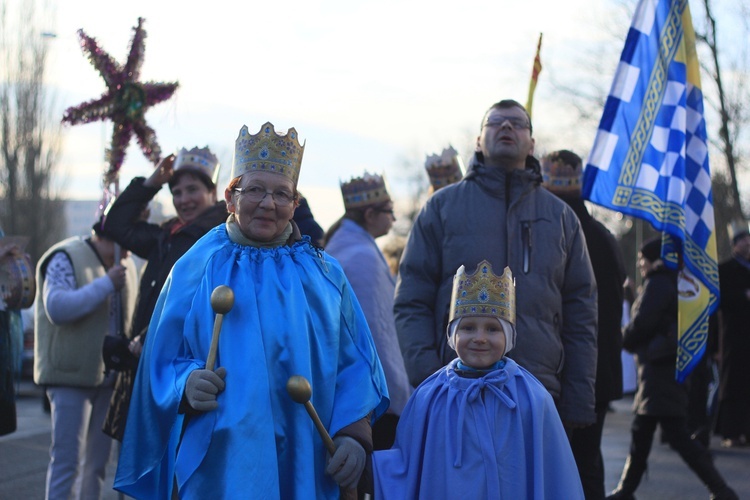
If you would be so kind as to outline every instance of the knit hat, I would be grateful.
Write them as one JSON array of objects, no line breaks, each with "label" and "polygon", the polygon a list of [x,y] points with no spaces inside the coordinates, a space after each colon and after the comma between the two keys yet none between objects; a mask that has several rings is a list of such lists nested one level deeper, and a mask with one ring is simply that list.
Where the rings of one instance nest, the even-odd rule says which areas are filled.
[{"label": "knit hat", "polygon": [[640,249],[641,254],[650,262],[654,262],[661,258],[661,254],[662,240],[661,236],[659,236],[649,240],[642,245]]},{"label": "knit hat", "polygon": [[730,240],[731,238],[732,245],[736,244],[738,240],[747,235],[750,234],[750,229],[746,220],[742,219],[737,219],[739,220],[734,220],[728,224],[727,229]]}]

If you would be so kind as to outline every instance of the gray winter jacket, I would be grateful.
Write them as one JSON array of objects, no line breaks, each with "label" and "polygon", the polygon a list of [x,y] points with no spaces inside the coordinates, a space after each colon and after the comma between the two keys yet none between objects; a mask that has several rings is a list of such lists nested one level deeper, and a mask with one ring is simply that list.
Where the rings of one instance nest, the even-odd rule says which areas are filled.
[{"label": "gray winter jacket", "polygon": [[471,273],[482,259],[489,259],[497,275],[509,264],[516,282],[517,345],[508,355],[539,379],[555,399],[563,422],[584,424],[594,422],[594,388],[597,354],[596,324],[597,320],[596,285],[581,226],[574,212],[563,202],[540,186],[538,163],[531,156],[527,170],[509,171],[485,168],[480,154],[474,156],[465,180],[440,190],[425,204],[411,231],[400,265],[394,308],[398,336],[410,381],[415,386],[457,355],[446,345],[446,330],[453,276],[461,264]]}]

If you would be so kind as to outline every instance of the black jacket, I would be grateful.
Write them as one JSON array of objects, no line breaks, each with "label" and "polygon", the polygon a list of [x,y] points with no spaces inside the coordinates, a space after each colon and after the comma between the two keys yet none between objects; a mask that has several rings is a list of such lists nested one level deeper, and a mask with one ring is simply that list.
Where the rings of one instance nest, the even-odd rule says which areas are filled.
[{"label": "black jacket", "polygon": [[[199,239],[211,229],[226,221],[228,215],[224,201],[218,202],[191,223],[172,232],[179,220],[175,217],[160,225],[154,224],[139,220],[140,213],[146,204],[158,193],[159,189],[144,186],[145,178],[139,177],[133,179],[128,187],[119,195],[107,214],[105,222],[105,232],[116,242],[136,255],[148,260],[140,281],[139,294],[131,330],[127,333],[130,338],[146,333],[153,311],[162,288],[175,262]],[[135,374],[135,370],[119,372],[111,404],[105,420],[104,429],[107,434],[120,440],[122,439]]]},{"label": "black jacket", "polygon": [[324,231],[314,218],[306,198],[302,197],[299,205],[295,210],[293,217],[294,222],[296,223],[302,235],[310,236],[313,244],[318,247],[322,246],[321,244],[324,238]]},{"label": "black jacket", "polygon": [[597,325],[597,367],[595,389],[597,408],[601,409],[611,401],[621,398],[623,393],[622,364],[621,358],[622,336],[623,285],[626,277],[625,265],[620,248],[614,236],[607,230],[605,226],[591,216],[581,198],[561,197],[573,210],[580,220],[597,285],[598,320]]},{"label": "black jacket", "polygon": [[633,305],[630,324],[624,330],[623,345],[626,350],[636,355],[638,375],[638,386],[634,402],[635,413],[642,415],[670,417],[685,417],[687,409],[687,391],[685,386],[677,382],[675,378],[677,347],[677,313],[678,309],[677,272],[665,267],[660,261],[648,274],[639,295]]},{"label": "black jacket", "polygon": [[145,178],[137,177],[132,180],[130,184],[118,197],[106,215],[105,228],[108,235],[124,248],[147,261],[140,283],[138,302],[131,332],[127,334],[132,338],[146,331],[161,289],[175,262],[199,239],[209,230],[226,221],[228,215],[224,201],[218,202],[190,224],[183,227],[171,234],[173,227],[179,222],[177,218],[170,219],[161,225],[154,224],[138,219],[143,208],[159,192],[159,188],[144,187]]},{"label": "black jacket", "polygon": [[750,361],[750,302],[745,294],[750,287],[750,270],[733,258],[719,265],[720,291],[720,307],[723,323],[720,342],[722,360],[721,365],[720,399],[736,399],[744,401],[750,400]]}]

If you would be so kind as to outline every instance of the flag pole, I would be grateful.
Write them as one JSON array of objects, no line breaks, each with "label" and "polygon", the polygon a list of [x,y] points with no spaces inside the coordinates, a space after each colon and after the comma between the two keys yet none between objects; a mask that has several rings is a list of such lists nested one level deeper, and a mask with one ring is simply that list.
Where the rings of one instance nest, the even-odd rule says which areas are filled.
[{"label": "flag pole", "polygon": [[542,41],[542,33],[540,33],[537,46],[536,54],[534,60],[526,105],[526,110],[530,118],[532,113],[533,98],[539,74],[542,68],[540,56],[540,53]]}]

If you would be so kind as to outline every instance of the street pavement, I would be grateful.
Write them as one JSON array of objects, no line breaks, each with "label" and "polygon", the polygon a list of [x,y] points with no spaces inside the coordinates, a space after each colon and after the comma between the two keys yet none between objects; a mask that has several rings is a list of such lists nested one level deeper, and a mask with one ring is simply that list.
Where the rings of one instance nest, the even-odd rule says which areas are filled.
[{"label": "street pavement", "polygon": [[[22,381],[18,397],[18,430],[14,433],[0,437],[0,499],[43,499],[44,487],[50,441],[50,420],[42,405],[42,390],[29,381]],[[659,442],[658,431],[648,463],[649,469],[636,493],[638,500],[677,500],[708,499],[708,491],[674,451]],[[617,484],[628,450],[630,438],[629,429],[632,418],[631,408],[632,396],[627,396],[622,400],[614,402],[613,411],[608,414],[605,424],[603,444],[607,491],[612,490]],[[750,447],[735,449],[721,449],[719,437],[713,437],[711,447],[716,466],[741,499],[750,499]],[[111,488],[116,465],[116,452],[108,468],[108,474],[103,496],[105,500],[122,498]]]}]

